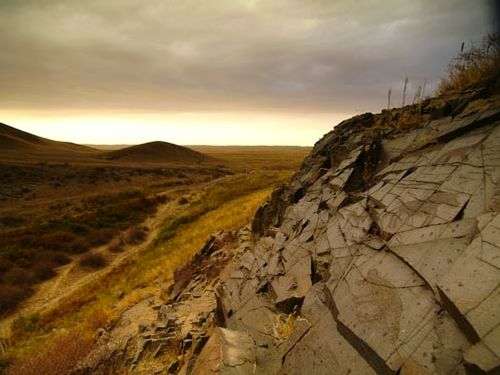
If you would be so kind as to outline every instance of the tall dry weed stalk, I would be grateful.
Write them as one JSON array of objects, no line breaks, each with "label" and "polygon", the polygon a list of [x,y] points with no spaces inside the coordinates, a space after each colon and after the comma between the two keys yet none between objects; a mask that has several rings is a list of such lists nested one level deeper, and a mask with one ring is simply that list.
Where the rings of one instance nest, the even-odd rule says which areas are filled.
[{"label": "tall dry weed stalk", "polygon": [[405,77],[403,85],[402,98],[402,107],[404,107],[406,103],[406,94],[408,83],[408,77]]}]

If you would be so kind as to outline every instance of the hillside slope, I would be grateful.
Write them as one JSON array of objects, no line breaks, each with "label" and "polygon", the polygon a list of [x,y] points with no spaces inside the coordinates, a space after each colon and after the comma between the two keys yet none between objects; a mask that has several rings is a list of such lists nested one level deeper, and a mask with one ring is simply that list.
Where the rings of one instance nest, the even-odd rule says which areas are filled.
[{"label": "hillside slope", "polygon": [[111,163],[116,164],[139,164],[143,163],[154,164],[167,164],[172,163],[189,165],[207,162],[217,162],[219,160],[189,148],[161,141],[152,142],[110,150],[98,149],[83,145],[66,142],[60,142],[40,137],[20,130],[0,122],[0,160],[8,162],[39,162],[52,161],[65,162],[74,161],[95,164]]},{"label": "hillside slope", "polygon": [[79,154],[89,154],[87,155],[97,154],[99,151],[89,147],[67,142],[59,142],[37,136],[20,130],[2,123],[0,123],[0,156],[7,153],[11,155],[19,152],[37,155]]},{"label": "hillside slope", "polygon": [[156,141],[132,146],[108,152],[105,156],[107,159],[134,162],[180,162],[195,163],[212,160],[209,157],[201,153],[182,146],[160,141]]},{"label": "hillside slope", "polygon": [[[338,125],[318,142],[290,183],[275,191],[268,202],[259,209],[252,224],[252,232],[242,230],[231,242],[224,233],[210,239],[189,265],[178,271],[166,302],[152,306],[158,316],[123,345],[114,347],[115,339],[105,340],[79,369],[83,373],[105,373],[106,369],[133,369],[155,365],[171,373],[192,374],[362,374],[441,374],[498,373],[500,366],[500,263],[500,96],[479,90],[451,97],[430,99],[420,105],[354,117]],[[160,353],[168,353],[177,360],[166,363]],[[119,337],[119,329],[110,329],[107,337]]]}]

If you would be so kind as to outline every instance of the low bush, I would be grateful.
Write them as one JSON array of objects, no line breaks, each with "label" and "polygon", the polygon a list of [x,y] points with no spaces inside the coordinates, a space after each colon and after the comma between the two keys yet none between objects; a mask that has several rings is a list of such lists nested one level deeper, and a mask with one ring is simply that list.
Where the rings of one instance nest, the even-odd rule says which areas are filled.
[{"label": "low bush", "polygon": [[98,254],[87,254],[83,255],[79,262],[80,266],[84,267],[85,268],[98,269],[104,267],[106,264],[106,260],[102,255]]},{"label": "low bush", "polygon": [[0,217],[0,226],[2,226],[10,228],[17,227],[25,223],[25,219],[24,218],[12,215],[7,215]]},{"label": "low bush", "polygon": [[165,194],[159,194],[154,197],[156,204],[163,204],[169,201],[169,197]]},{"label": "low bush", "polygon": [[2,282],[7,284],[14,285],[28,285],[32,284],[35,279],[34,273],[30,270],[28,270],[18,267],[14,267],[5,273],[2,277]]},{"label": "low bush", "polygon": [[6,370],[10,363],[9,359],[5,357],[3,357],[0,353],[0,374],[3,374],[5,370]]},{"label": "low bush", "polygon": [[[110,244],[109,249],[113,252],[121,252],[125,244],[139,244],[147,238],[147,229],[139,226],[147,217],[155,212],[158,204],[165,203],[169,198],[164,194],[147,198],[143,192],[136,190],[129,190],[122,192],[96,196],[83,201],[81,213],[68,215],[67,202],[58,204],[57,210],[61,211],[63,216],[58,217],[51,213],[50,219],[41,220],[30,226],[20,226],[21,220],[11,215],[0,216],[0,283],[30,290],[30,286],[54,276],[56,267],[69,263],[71,259],[68,255],[84,253],[95,247],[106,244],[122,233],[121,238]],[[89,255],[80,259],[80,265],[87,268],[96,269],[103,267],[106,263],[105,258],[99,255]],[[19,297],[28,294],[9,287],[6,292],[13,296],[13,303],[3,303],[2,307],[17,305]]]},{"label": "low bush", "polygon": [[0,314],[8,311],[16,307],[20,302],[31,294],[31,290],[25,287],[21,286],[4,284],[0,284]]},{"label": "low bush", "polygon": [[179,204],[181,205],[185,205],[189,203],[189,200],[185,197],[181,197],[178,201]]},{"label": "low bush", "polygon": [[142,226],[134,226],[127,229],[124,234],[124,239],[126,243],[131,244],[139,244],[141,243],[147,238],[148,230],[146,227]]},{"label": "low bush", "polygon": [[22,315],[18,317],[13,321],[11,329],[13,334],[17,337],[23,336],[27,333],[36,331],[39,327],[40,319],[40,315],[36,314],[25,315],[27,316]]},{"label": "low bush", "polygon": [[13,267],[14,267],[14,263],[7,259],[3,257],[0,257],[0,274],[2,274]]},{"label": "low bush", "polygon": [[52,251],[48,251],[41,254],[41,259],[43,260],[44,259],[51,262],[56,266],[59,266],[67,264],[71,262],[71,260],[66,254],[59,252]]},{"label": "low bush", "polygon": [[113,253],[118,253],[123,251],[126,244],[122,235],[120,235],[112,240],[109,245],[108,248],[109,251]]},{"label": "low bush", "polygon": [[59,251],[65,251],[72,246],[73,243],[79,239],[74,233],[67,231],[59,230],[54,232],[41,235],[34,244],[34,246],[50,250]]},{"label": "low bush", "polygon": [[90,208],[95,207],[104,206],[120,202],[124,200],[128,200],[130,199],[143,197],[144,195],[140,190],[134,189],[130,189],[132,190],[128,190],[113,194],[101,194],[90,197],[84,200],[83,202],[86,206]]},{"label": "low bush", "polygon": [[56,272],[55,273],[54,269],[56,266],[53,262],[46,260],[45,260],[35,264],[31,269],[33,273],[36,280],[38,281],[42,281],[47,280],[55,276]]},{"label": "low bush", "polygon": [[89,239],[89,242],[91,246],[98,246],[106,244],[110,242],[110,241],[116,233],[116,230],[115,230],[108,228],[101,228],[91,233],[91,235]]}]

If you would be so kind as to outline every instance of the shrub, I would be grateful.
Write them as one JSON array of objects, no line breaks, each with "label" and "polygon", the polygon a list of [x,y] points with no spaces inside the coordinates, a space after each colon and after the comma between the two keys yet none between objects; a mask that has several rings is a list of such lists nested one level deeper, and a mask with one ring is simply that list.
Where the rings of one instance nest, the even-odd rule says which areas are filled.
[{"label": "shrub", "polygon": [[66,255],[64,253],[52,251],[49,251],[41,253],[41,258],[51,262],[58,266],[67,264],[71,262],[71,259]]},{"label": "shrub", "polygon": [[36,244],[44,248],[55,250],[61,250],[65,248],[69,242],[70,244],[77,239],[76,235],[70,232],[61,230],[55,232],[44,234],[39,238]]},{"label": "shrub", "polygon": [[30,294],[30,290],[24,287],[13,285],[0,284],[0,313],[6,312],[12,309],[17,306],[20,302]]},{"label": "shrub", "polygon": [[464,51],[462,45],[462,50],[449,66],[448,76],[441,81],[438,88],[438,94],[443,95],[450,93],[457,92],[481,86],[488,82],[497,79],[500,73],[500,35],[490,35],[478,46],[473,46],[468,50]]},{"label": "shrub", "polygon": [[6,272],[6,271],[10,269],[15,265],[11,261],[3,257],[0,257],[0,273],[2,274]]},{"label": "shrub", "polygon": [[4,374],[3,373],[2,371],[6,371],[4,370],[9,366],[10,360],[9,362],[8,358],[0,356],[0,374]]},{"label": "shrub", "polygon": [[98,269],[103,267],[106,265],[106,261],[104,257],[102,255],[98,254],[86,254],[80,259],[79,263],[82,267],[94,269]]},{"label": "shrub", "polygon": [[12,215],[6,215],[2,217],[0,217],[0,225],[7,227],[16,227],[21,225],[25,223],[25,222],[24,218]]},{"label": "shrub", "polygon": [[13,285],[28,285],[32,284],[34,280],[34,276],[33,272],[19,267],[12,268],[3,275],[2,280],[5,283]]},{"label": "shrub", "polygon": [[85,239],[81,238],[78,238],[72,242],[68,244],[65,250],[67,252],[75,254],[80,254],[85,252],[89,250],[91,246],[90,245]]},{"label": "shrub", "polygon": [[145,240],[147,236],[148,230],[146,227],[142,226],[132,226],[134,227],[130,227],[125,231],[124,235],[126,243],[131,244],[137,244],[141,243]]},{"label": "shrub", "polygon": [[38,314],[32,314],[25,316],[20,316],[13,321],[12,326],[12,332],[15,336],[19,337],[23,336],[26,332],[32,332],[36,331],[39,327],[40,317]]},{"label": "shrub", "polygon": [[42,281],[47,280],[53,277],[56,273],[53,269],[57,266],[53,262],[46,260],[45,261],[41,261],[36,264],[32,267],[32,269],[34,276],[37,281]]},{"label": "shrub", "polygon": [[123,236],[120,235],[119,237],[113,239],[110,243],[108,247],[108,250],[113,253],[116,253],[121,252],[124,250],[125,242]]},{"label": "shrub", "polygon": [[154,199],[157,204],[163,204],[169,201],[169,197],[167,195],[163,194],[158,194],[160,195],[156,195]]},{"label": "shrub", "polygon": [[74,254],[82,253],[88,250],[91,246],[88,241],[83,238],[78,236],[71,232],[62,230],[61,230],[45,234],[39,237],[39,239],[35,241],[34,246],[37,247],[48,250],[57,251],[61,251],[69,253],[76,253]]},{"label": "shrub", "polygon": [[112,239],[116,232],[116,230],[111,229],[107,228],[103,228],[95,231],[91,233],[88,239],[89,241],[92,246],[98,246],[103,245],[107,243]]},{"label": "shrub", "polygon": [[181,197],[178,201],[179,204],[181,205],[185,205],[189,203],[189,200],[185,197]]},{"label": "shrub", "polygon": [[9,247],[2,249],[3,257],[4,258],[17,265],[23,267],[29,267],[36,261],[37,253],[34,249],[19,248],[13,247]]}]

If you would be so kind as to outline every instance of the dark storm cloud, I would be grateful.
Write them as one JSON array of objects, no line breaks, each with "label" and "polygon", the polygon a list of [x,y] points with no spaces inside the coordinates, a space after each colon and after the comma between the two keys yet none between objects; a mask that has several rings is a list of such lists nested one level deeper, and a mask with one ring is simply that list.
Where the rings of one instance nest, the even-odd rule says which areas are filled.
[{"label": "dark storm cloud", "polygon": [[401,80],[406,74],[416,86],[425,79],[435,80],[443,74],[447,63],[463,42],[476,41],[491,29],[492,10],[487,1],[454,0],[450,1],[420,0],[348,1],[240,0],[184,1],[158,0],[92,0],[80,1],[34,0],[30,1],[0,0],[0,103],[5,108],[60,108],[166,110],[179,111],[208,110],[248,110],[353,111],[378,108],[382,105],[388,88],[399,89]]}]

